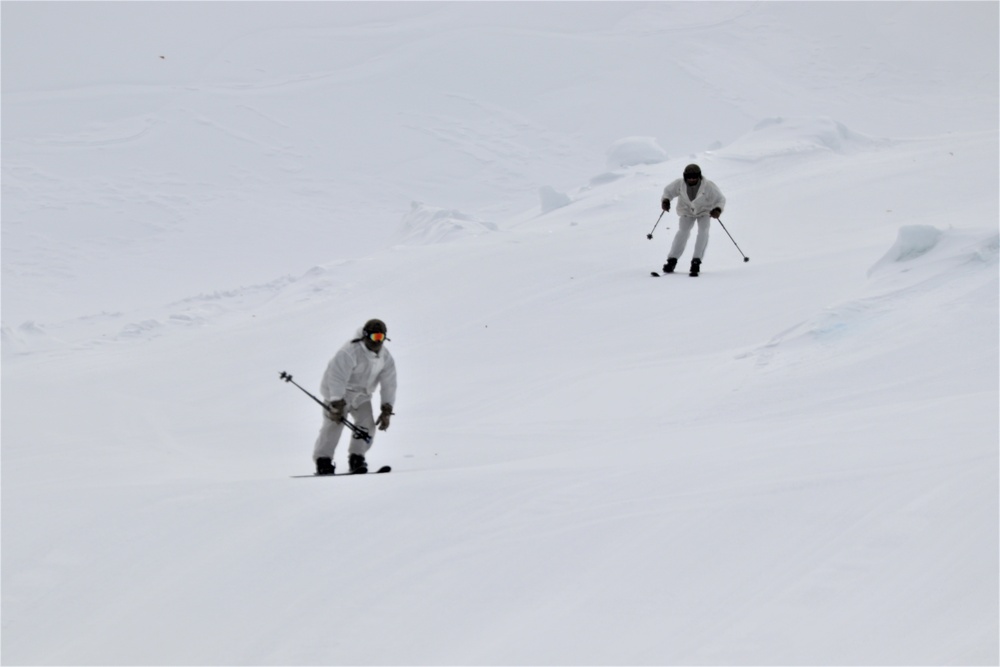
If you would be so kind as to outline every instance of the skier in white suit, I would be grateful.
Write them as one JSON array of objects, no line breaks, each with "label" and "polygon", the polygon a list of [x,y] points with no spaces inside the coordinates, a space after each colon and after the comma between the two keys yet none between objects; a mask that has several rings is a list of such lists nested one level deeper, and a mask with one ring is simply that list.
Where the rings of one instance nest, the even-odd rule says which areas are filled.
[{"label": "skier in white suit", "polygon": [[697,223],[698,231],[690,269],[690,276],[699,276],[702,259],[708,244],[709,234],[710,218],[719,218],[726,204],[725,198],[715,183],[702,177],[701,168],[696,164],[690,164],[684,169],[683,177],[672,182],[665,187],[661,198],[662,210],[669,212],[671,199],[677,198],[677,213],[679,217],[679,225],[668,256],[667,262],[663,267],[663,273],[673,273],[678,260],[683,253],[693,227]]},{"label": "skier in white suit", "polygon": [[[356,337],[343,345],[327,366],[321,385],[321,395],[328,406],[314,450],[317,475],[335,474],[334,454],[344,428],[341,418],[350,417],[355,425],[366,430],[374,438],[374,429],[384,430],[388,429],[396,396],[397,380],[395,363],[388,349],[383,347],[387,331],[385,322],[371,318],[357,333]],[[368,470],[365,457],[372,443],[354,435],[349,446],[349,465],[351,473],[364,473]],[[381,408],[378,418],[374,417],[371,401],[376,387],[380,387]]]}]

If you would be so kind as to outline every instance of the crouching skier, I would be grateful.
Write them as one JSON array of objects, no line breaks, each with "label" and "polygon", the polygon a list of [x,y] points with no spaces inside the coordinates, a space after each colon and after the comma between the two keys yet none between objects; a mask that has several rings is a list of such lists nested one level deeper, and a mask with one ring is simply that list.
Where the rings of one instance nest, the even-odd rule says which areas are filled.
[{"label": "crouching skier", "polygon": [[[357,333],[356,337],[343,345],[327,366],[321,385],[321,395],[328,406],[313,454],[317,475],[327,475],[335,473],[334,454],[345,425],[340,420],[348,415],[357,427],[364,429],[372,436],[368,441],[356,436],[352,436],[349,447],[349,467],[351,473],[364,473],[368,471],[365,457],[373,442],[375,426],[384,431],[388,429],[396,396],[397,380],[395,364],[389,350],[383,347],[387,331],[385,322],[371,318]],[[381,408],[378,418],[374,417],[371,403],[376,386],[380,387]]]},{"label": "crouching skier", "polygon": [[669,183],[664,189],[661,198],[661,206],[664,212],[669,211],[671,198],[678,198],[677,212],[679,217],[679,226],[674,238],[667,260],[662,269],[664,273],[673,273],[677,263],[684,251],[693,227],[697,224],[698,230],[689,275],[695,277],[700,274],[701,264],[708,244],[710,219],[720,217],[726,204],[726,200],[721,191],[715,183],[703,177],[699,164],[689,164],[684,170],[682,178]]}]

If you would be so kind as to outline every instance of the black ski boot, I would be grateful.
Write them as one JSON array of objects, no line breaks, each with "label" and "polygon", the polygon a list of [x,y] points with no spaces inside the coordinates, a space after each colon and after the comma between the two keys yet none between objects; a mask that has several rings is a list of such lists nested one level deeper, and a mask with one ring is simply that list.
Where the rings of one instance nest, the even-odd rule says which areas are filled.
[{"label": "black ski boot", "polygon": [[664,273],[673,273],[675,269],[678,260],[675,258],[668,258],[667,263],[663,265],[662,269]]},{"label": "black ski boot", "polygon": [[316,459],[316,475],[331,475],[335,474],[335,466],[332,462],[331,458],[327,457],[321,457]]},{"label": "black ski boot", "polygon": [[689,274],[691,277],[695,277],[699,276],[701,263],[701,259],[696,258],[692,260]]},{"label": "black ski boot", "polygon": [[350,454],[349,461],[350,472],[353,474],[363,474],[368,472],[367,464],[363,455],[357,454]]}]

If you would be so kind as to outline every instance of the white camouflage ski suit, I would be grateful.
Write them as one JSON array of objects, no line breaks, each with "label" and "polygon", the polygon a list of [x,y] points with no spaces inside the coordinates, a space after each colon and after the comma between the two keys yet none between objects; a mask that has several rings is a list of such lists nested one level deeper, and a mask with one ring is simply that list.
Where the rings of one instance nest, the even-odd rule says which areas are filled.
[{"label": "white camouflage ski suit", "polygon": [[[372,437],[372,443],[352,436],[348,453],[365,455],[374,441],[375,421],[371,401],[376,387],[380,387],[381,404],[395,405],[397,382],[395,363],[389,350],[384,346],[376,353],[368,349],[362,339],[364,333],[359,329],[355,340],[344,344],[329,363],[323,377],[320,392],[326,403],[340,399],[346,400],[345,413],[358,427],[365,428]],[[322,426],[314,448],[313,458],[328,457],[332,459],[344,428],[343,424],[331,421],[324,413]]]},{"label": "white camouflage ski suit", "polygon": [[725,209],[726,200],[720,190],[712,181],[702,178],[696,197],[692,200],[688,197],[687,186],[683,179],[678,179],[665,186],[661,200],[677,199],[676,211],[679,217],[679,227],[672,244],[668,257],[678,259],[683,254],[691,232],[697,221],[698,228],[693,258],[702,259],[708,244],[710,220],[710,211],[715,208]]}]

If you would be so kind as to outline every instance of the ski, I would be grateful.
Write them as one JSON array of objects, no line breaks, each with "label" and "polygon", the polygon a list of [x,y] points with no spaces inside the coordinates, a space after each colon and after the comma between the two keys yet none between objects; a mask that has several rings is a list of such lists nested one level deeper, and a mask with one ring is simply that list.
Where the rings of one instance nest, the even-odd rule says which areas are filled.
[{"label": "ski", "polygon": [[[653,277],[661,277],[661,274],[655,271],[651,271],[650,274]],[[692,277],[697,277],[701,274],[699,273],[690,273],[688,274]]]},{"label": "ski", "polygon": [[301,478],[324,477],[347,476],[354,476],[366,474],[378,474],[389,473],[393,469],[387,465],[369,473],[358,473],[346,472],[336,473],[332,475],[320,475],[315,473],[306,475],[293,475],[292,478]]}]

